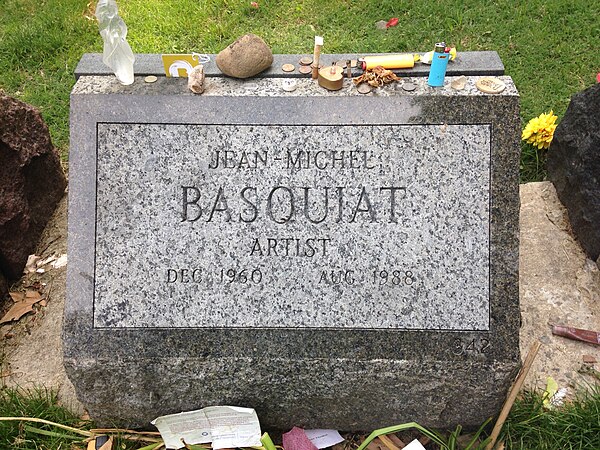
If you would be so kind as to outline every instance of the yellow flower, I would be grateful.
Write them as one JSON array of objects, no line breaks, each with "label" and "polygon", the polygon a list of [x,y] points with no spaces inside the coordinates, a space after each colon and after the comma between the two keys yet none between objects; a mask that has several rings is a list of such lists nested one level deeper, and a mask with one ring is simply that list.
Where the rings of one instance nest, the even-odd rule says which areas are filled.
[{"label": "yellow flower", "polygon": [[547,149],[552,141],[554,132],[557,126],[555,123],[557,119],[557,116],[553,114],[553,110],[548,113],[543,113],[539,116],[530,120],[522,132],[522,139],[531,144],[539,149]]}]

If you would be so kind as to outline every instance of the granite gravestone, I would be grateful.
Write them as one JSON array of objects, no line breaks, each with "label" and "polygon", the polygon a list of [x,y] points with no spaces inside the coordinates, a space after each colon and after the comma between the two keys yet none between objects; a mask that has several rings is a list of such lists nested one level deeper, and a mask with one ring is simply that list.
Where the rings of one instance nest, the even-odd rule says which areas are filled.
[{"label": "granite gravestone", "polygon": [[518,366],[518,186],[519,134],[518,93],[509,77],[502,77],[508,88],[498,96],[477,92],[473,75],[464,91],[428,88],[425,78],[411,78],[417,89],[406,93],[397,82],[364,97],[347,80],[342,91],[326,92],[309,79],[297,79],[294,92],[283,90],[286,79],[266,77],[243,81],[208,76],[204,95],[193,96],[183,80],[162,78],[150,86],[138,78],[132,86],[122,87],[111,76],[80,76],[71,96],[71,128],[68,296],[65,311],[65,365],[81,400],[98,422],[143,426],[158,415],[222,404],[255,407],[264,426],[286,429],[293,426],[363,430],[414,420],[430,426],[476,425],[497,412]]}]

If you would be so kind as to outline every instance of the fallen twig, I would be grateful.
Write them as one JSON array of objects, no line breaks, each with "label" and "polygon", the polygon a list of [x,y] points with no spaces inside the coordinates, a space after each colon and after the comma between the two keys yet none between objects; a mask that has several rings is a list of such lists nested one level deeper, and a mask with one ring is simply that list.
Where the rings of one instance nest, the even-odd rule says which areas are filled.
[{"label": "fallen twig", "polygon": [[146,435],[156,436],[160,436],[160,432],[141,432],[133,430],[116,428],[96,428],[89,431],[95,434],[112,434],[123,433],[135,435],[135,434]]},{"label": "fallen twig", "polygon": [[510,391],[490,436],[491,440],[485,448],[485,450],[492,450],[511,409],[530,369],[541,346],[541,342],[536,340],[531,346],[524,363]]}]

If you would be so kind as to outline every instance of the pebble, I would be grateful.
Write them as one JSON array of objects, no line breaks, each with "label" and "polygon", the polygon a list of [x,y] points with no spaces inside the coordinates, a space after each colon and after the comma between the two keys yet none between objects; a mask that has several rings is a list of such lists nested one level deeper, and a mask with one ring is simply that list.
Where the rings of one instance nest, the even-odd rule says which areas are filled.
[{"label": "pebble", "polygon": [[376,21],[375,25],[377,29],[382,30],[387,30],[387,21],[383,20],[381,20],[377,22]]},{"label": "pebble", "polygon": [[297,87],[297,83],[295,81],[291,80],[285,80],[282,86],[282,89],[287,92],[291,92],[295,91]]},{"label": "pebble", "polygon": [[204,91],[204,87],[205,75],[203,65],[199,64],[200,65],[195,66],[192,70],[188,75],[188,87],[193,93],[198,94],[202,94]]},{"label": "pebble", "polygon": [[451,81],[451,88],[455,89],[456,90],[462,90],[465,88],[467,80],[466,76],[463,75]]}]

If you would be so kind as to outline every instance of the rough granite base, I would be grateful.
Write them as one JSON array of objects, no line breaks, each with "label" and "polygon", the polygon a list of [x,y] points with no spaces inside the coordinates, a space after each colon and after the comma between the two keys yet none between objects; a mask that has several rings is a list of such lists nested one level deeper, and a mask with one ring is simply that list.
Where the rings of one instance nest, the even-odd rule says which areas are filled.
[{"label": "rough granite base", "polygon": [[287,430],[294,426],[306,428],[366,431],[396,424],[415,421],[425,426],[450,429],[456,426],[477,427],[486,419],[497,414],[503,403],[507,382],[515,378],[515,362],[495,362],[483,365],[480,361],[412,361],[388,359],[361,360],[336,358],[327,359],[237,358],[179,358],[122,359],[66,359],[66,369],[71,374],[76,373],[78,397],[100,426],[146,427],[158,415],[192,410],[211,405],[243,405],[255,408],[262,427]]},{"label": "rough granite base", "polygon": [[[447,84],[438,90],[427,86],[425,77],[408,79],[417,89],[405,92],[400,82],[361,96],[347,79],[342,91],[326,92],[309,79],[296,79],[296,91],[285,92],[283,78],[255,78],[247,82],[208,77],[205,94],[196,97],[188,91],[184,80],[161,78],[150,86],[138,77],[133,85],[124,87],[108,76],[80,76],[71,96],[71,133],[68,280],[64,335],[65,365],[79,397],[99,425],[145,426],[158,415],[222,404],[255,407],[263,426],[285,429],[295,426],[361,431],[413,420],[434,427],[476,426],[498,412],[520,363],[518,333],[520,320],[518,300],[519,126],[518,94],[510,77],[502,77],[508,88],[495,97],[475,90],[476,77],[469,77],[466,90],[454,91]],[[208,177],[196,134],[209,138],[206,145],[216,145],[219,125],[235,151],[237,132],[252,124],[265,131],[269,143],[298,123],[307,128],[330,127],[331,141],[325,149],[348,148],[352,125],[378,133],[405,126],[417,130],[434,129],[436,142],[452,142],[447,157],[439,157],[439,165],[450,175],[458,164],[465,181],[445,179],[433,169],[435,156],[419,160],[419,152],[404,161],[428,169],[403,178],[414,219],[421,209],[432,214],[432,223],[422,219],[415,228],[406,223],[409,246],[402,247],[395,223],[370,228],[371,209],[379,206],[359,195],[358,205],[345,218],[361,217],[361,224],[340,230],[329,224],[333,245],[329,262],[361,264],[359,274],[377,259],[377,244],[388,261],[398,248],[397,262],[411,260],[423,288],[436,277],[442,278],[416,296],[418,283],[393,288],[391,280],[380,300],[408,302],[417,327],[376,314],[366,317],[344,311],[344,292],[351,292],[351,286],[317,290],[340,315],[338,326],[327,327],[327,316],[301,309],[296,317],[281,315],[282,326],[270,326],[264,316],[244,317],[241,304],[254,298],[275,310],[286,306],[275,295],[294,297],[298,285],[304,283],[307,261],[297,270],[279,254],[271,269],[282,268],[277,292],[258,282],[249,297],[246,291],[213,288],[222,312],[230,298],[233,315],[212,327],[203,306],[209,305],[200,277],[193,295],[181,287],[168,291],[170,268],[189,255],[201,255],[203,242],[212,242],[220,258],[196,258],[208,268],[220,259],[243,262],[241,247],[228,247],[229,237],[211,241],[214,232],[244,238],[244,232],[275,233],[289,210],[273,210],[274,225],[244,228],[227,220],[230,204],[218,195],[210,208],[222,221],[208,234],[190,230],[190,245],[178,247],[185,233],[170,241],[170,230],[187,225],[196,197],[174,197],[172,211],[162,195],[190,174],[213,189],[219,179],[238,186],[277,186],[277,170],[266,168],[264,178],[247,175]],[[374,149],[374,155],[389,155],[377,170],[382,181],[401,179],[402,154],[393,157],[394,142]],[[329,172],[328,186],[372,186],[375,180],[353,172]],[[431,224],[432,235],[448,237],[450,259],[440,266],[442,244],[409,233]],[[458,313],[445,322],[432,306],[432,289]],[[335,246],[336,240],[356,239],[351,233],[363,233],[366,257],[352,253],[353,246]],[[352,300],[358,309],[375,310],[374,298],[360,294]],[[452,284],[464,277],[469,298],[481,297],[470,307],[460,301],[460,284]],[[474,225],[463,233],[464,253],[456,239],[455,220]],[[162,292],[174,292],[175,311],[160,305]],[[185,138],[174,145],[168,137],[176,125]],[[462,158],[465,151],[485,153],[485,158]],[[427,192],[438,194],[446,189],[448,194],[427,200]],[[487,142],[487,146],[472,144],[469,137]],[[166,209],[148,210],[151,204],[165,205]],[[250,206],[239,216],[252,217]],[[478,258],[469,266],[470,250]],[[146,185],[167,188],[143,191]],[[449,269],[445,284],[441,268]],[[184,217],[172,218],[183,207]],[[428,317],[415,313],[422,306]],[[388,205],[385,218],[395,214]],[[297,178],[306,183],[321,179]]]}]

